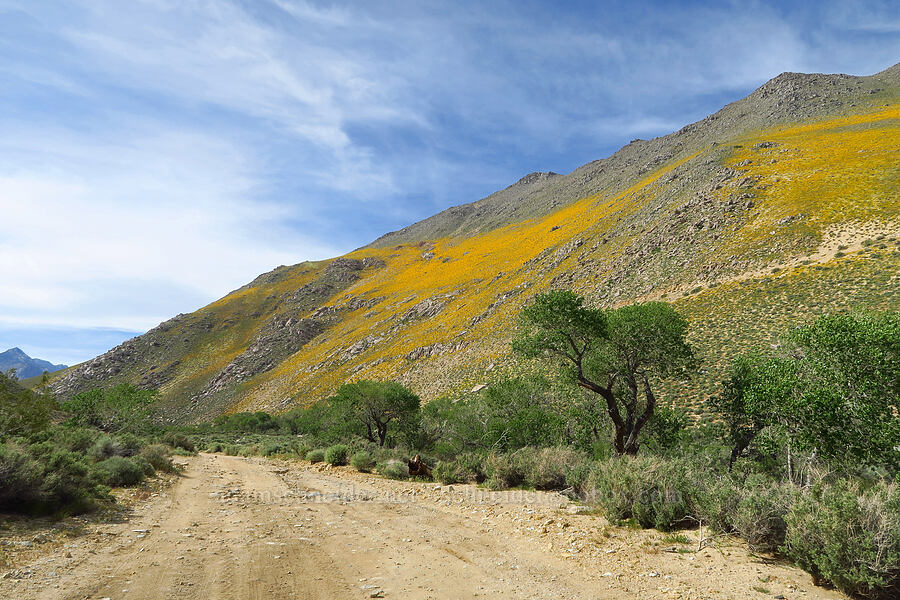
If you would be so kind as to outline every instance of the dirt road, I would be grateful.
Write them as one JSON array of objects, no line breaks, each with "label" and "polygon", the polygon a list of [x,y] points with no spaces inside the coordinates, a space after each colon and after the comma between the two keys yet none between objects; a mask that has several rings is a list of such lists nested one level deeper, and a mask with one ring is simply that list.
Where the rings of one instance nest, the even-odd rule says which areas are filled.
[{"label": "dirt road", "polygon": [[618,598],[843,598],[837,593],[816,588],[802,571],[751,557],[737,544],[693,553],[693,547],[666,540],[657,532],[609,528],[600,517],[572,513],[576,508],[556,493],[490,493],[472,487],[389,481],[345,469],[326,470],[303,463],[202,454],[190,461],[185,474],[167,494],[143,505],[127,523],[105,525],[92,539],[66,545],[64,551],[35,560],[0,580],[0,597],[14,599],[239,599],[466,598],[579,599]]}]

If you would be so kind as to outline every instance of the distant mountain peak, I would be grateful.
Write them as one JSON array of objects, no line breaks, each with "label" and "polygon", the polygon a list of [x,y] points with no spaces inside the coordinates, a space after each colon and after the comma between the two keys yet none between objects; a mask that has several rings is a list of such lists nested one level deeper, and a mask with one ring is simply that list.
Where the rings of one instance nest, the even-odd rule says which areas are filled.
[{"label": "distant mountain peak", "polygon": [[52,372],[67,368],[67,365],[57,364],[53,364],[45,360],[32,358],[18,347],[14,347],[0,353],[0,372],[5,372],[11,369],[15,369],[18,379],[26,379],[42,375],[45,371]]}]

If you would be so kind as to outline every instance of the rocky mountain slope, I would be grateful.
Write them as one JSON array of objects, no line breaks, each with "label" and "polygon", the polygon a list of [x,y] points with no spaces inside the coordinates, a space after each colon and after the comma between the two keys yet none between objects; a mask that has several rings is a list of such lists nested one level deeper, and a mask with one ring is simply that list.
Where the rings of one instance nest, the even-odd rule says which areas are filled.
[{"label": "rocky mountain slope", "polygon": [[733,352],[774,342],[779,331],[826,311],[897,308],[900,301],[900,71],[900,64],[873,76],[782,74],[711,116],[662,138],[634,141],[611,156],[585,165],[568,174],[535,173],[484,199],[451,209],[379,239],[339,259],[278,268],[195,313],[179,316],[93,360],[63,372],[53,383],[62,397],[94,386],[126,381],[161,389],[160,411],[170,420],[203,420],[225,411],[255,409],[283,410],[328,396],[345,380],[391,378],[405,382],[425,398],[461,393],[506,373],[531,366],[513,362],[508,345],[520,307],[536,293],[555,286],[575,289],[596,305],[615,305],[649,299],[669,300],[691,320],[691,338],[704,364],[698,377],[667,389],[667,399],[691,405],[712,392]]},{"label": "rocky mountain slope", "polygon": [[25,379],[42,375],[46,371],[51,373],[57,371],[67,368],[67,365],[56,365],[45,360],[32,358],[19,348],[15,347],[0,353],[0,372],[6,372],[14,368],[19,379]]}]

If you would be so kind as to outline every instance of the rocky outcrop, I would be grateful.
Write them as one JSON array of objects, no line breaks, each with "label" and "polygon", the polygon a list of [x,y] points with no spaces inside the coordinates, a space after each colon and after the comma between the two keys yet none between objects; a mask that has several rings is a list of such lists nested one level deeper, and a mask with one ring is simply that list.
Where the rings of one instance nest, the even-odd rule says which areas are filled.
[{"label": "rocky outcrop", "polygon": [[[203,390],[191,399],[195,403],[206,397],[217,394],[258,374],[270,370],[300,349],[331,326],[340,321],[341,316],[349,312],[373,305],[377,299],[352,298],[338,305],[316,306],[326,302],[358,280],[363,270],[384,267],[383,261],[369,258],[363,259],[340,258],[331,262],[317,279],[284,296],[278,313],[269,318],[261,328],[259,333],[243,353],[237,356],[216,375]],[[312,313],[308,316],[301,317],[304,313]]]}]

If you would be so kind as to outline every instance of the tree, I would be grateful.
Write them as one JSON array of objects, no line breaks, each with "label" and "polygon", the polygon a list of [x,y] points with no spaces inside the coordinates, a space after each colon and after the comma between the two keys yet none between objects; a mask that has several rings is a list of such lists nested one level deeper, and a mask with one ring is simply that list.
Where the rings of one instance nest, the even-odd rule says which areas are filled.
[{"label": "tree", "polygon": [[730,470],[736,461],[747,449],[755,438],[768,426],[788,423],[787,410],[790,397],[797,385],[797,372],[794,364],[789,360],[757,354],[747,354],[736,357],[730,367],[729,378],[724,384],[723,392],[712,399],[713,405],[722,416],[728,430],[728,435],[732,448],[729,464]]},{"label": "tree", "polygon": [[394,422],[397,428],[406,433],[412,433],[418,428],[420,409],[420,398],[410,390],[398,383],[363,380],[358,382],[342,385],[335,396],[328,400],[338,413],[363,425],[367,439],[384,447],[387,440],[389,425]]},{"label": "tree", "polygon": [[892,462],[897,466],[900,443],[900,420],[897,415],[900,408],[900,313],[823,316],[811,324],[796,330],[789,337],[802,382],[791,410],[799,423],[796,434],[798,443],[827,457],[870,464]]},{"label": "tree", "polygon": [[713,401],[727,423],[733,447],[732,462],[746,450],[759,433],[768,427],[779,427],[787,434],[794,449],[806,451],[825,459],[863,464],[896,466],[900,461],[897,449],[900,445],[900,419],[896,416],[900,402],[900,312],[881,315],[853,315],[825,316],[790,333],[777,356],[754,354],[738,357],[733,364],[723,392]]},{"label": "tree", "polygon": [[122,430],[140,430],[146,428],[150,410],[150,406],[156,395],[156,390],[141,390],[129,384],[120,384],[111,388],[105,389],[96,388],[76,395],[68,401],[62,403],[61,408],[71,415],[71,422],[79,425],[95,427],[107,432],[116,432]]},{"label": "tree", "polygon": [[58,408],[55,400],[49,392],[28,390],[19,385],[12,372],[0,373],[0,441],[9,436],[33,434],[47,428],[50,423],[53,411]]},{"label": "tree", "polygon": [[521,318],[524,331],[514,342],[513,348],[522,355],[532,357],[544,356],[559,362],[577,385],[602,397],[606,404],[606,411],[614,426],[613,446],[618,454],[635,455],[638,451],[641,431],[653,416],[657,401],[651,383],[658,379],[686,374],[696,364],[693,352],[685,339],[688,324],[669,304],[652,302],[607,310],[586,308],[582,298],[572,292],[559,290],[537,295],[533,303],[522,311]]},{"label": "tree", "polygon": [[463,452],[487,449],[494,451],[512,451],[526,446],[541,447],[567,444],[566,414],[552,398],[549,382],[540,377],[502,379],[477,394],[469,394],[459,399],[442,398],[431,401],[422,408],[422,431],[426,447],[431,446],[439,454],[455,455]]}]

